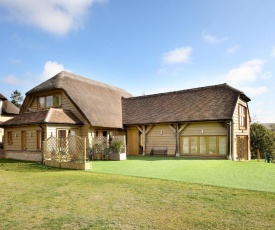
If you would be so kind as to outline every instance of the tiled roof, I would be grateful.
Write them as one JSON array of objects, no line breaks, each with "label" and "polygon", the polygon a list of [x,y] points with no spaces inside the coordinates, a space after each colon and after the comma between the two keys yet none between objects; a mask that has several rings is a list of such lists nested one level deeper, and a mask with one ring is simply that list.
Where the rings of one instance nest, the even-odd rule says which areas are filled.
[{"label": "tiled roof", "polygon": [[33,94],[45,92],[57,89],[63,89],[67,95],[75,106],[79,111],[87,120],[92,126],[111,127],[118,128],[122,128],[122,114],[121,97],[131,97],[132,95],[122,89],[99,82],[89,79],[64,71],[63,71],[50,79],[37,86],[26,93],[26,99],[25,99],[20,112],[22,113],[26,112],[28,108],[28,104],[31,100]]},{"label": "tiled roof", "polygon": [[60,124],[77,125],[81,125],[83,124],[71,111],[67,110],[60,109],[54,108],[50,108],[52,109],[47,110],[31,112],[27,112],[19,115],[1,124],[2,127],[13,126],[19,126],[37,124],[46,124],[44,123],[53,124]]},{"label": "tiled roof", "polygon": [[232,119],[233,113],[239,96],[245,101],[250,101],[250,99],[242,92],[226,84],[224,84],[211,86],[191,89],[173,92],[164,93],[145,96],[126,98],[122,98],[123,116],[123,125],[140,124],[170,123],[177,122],[208,121]]}]

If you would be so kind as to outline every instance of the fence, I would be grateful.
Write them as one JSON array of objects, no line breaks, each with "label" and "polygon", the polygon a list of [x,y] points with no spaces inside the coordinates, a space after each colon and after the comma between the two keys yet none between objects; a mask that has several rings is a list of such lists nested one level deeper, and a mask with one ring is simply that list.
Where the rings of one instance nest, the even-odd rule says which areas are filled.
[{"label": "fence", "polygon": [[72,135],[70,135],[66,138],[62,138],[58,139],[58,138],[52,136],[43,142],[43,158],[44,160],[60,162],[85,162],[86,160],[86,139],[78,136]]}]

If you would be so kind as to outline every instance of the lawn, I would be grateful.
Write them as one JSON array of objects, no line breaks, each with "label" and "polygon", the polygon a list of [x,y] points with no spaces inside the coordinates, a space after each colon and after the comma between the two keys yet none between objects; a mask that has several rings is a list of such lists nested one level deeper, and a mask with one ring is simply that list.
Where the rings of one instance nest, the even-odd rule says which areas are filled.
[{"label": "lawn", "polygon": [[[154,170],[161,169],[161,165],[166,161],[168,165],[172,164],[172,158],[162,159],[154,158],[154,162],[149,162],[153,160],[129,158],[126,162],[93,162],[94,169],[90,171],[64,170],[51,168],[40,164],[7,160],[0,160],[0,229],[274,229],[275,223],[275,193],[245,189],[239,189],[201,184],[197,181],[191,182],[182,181],[180,176],[171,179],[167,178],[154,179]],[[262,162],[251,166],[245,162],[231,162],[227,167],[232,170],[242,164],[248,167],[271,167],[265,172],[274,174],[274,168]],[[191,170],[199,166],[202,171],[205,166],[198,160],[185,161],[185,166],[190,172],[185,175],[197,174],[195,169],[192,174]],[[141,177],[122,175],[122,168],[128,172],[134,173],[146,171],[151,173],[147,179],[143,174]],[[211,167],[221,168],[228,161],[211,161]],[[166,168],[157,174],[176,175]],[[111,167],[107,174],[107,168],[112,165],[116,169],[116,174],[112,174]],[[175,165],[182,164],[181,160],[174,160]],[[102,166],[106,167],[103,173],[98,171]],[[143,161],[143,169],[138,161]],[[135,160],[137,167],[133,167]],[[176,174],[182,172],[178,169]],[[155,163],[159,164],[157,168]]]},{"label": "lawn", "polygon": [[134,157],[128,156],[127,161],[93,161],[93,172],[108,173],[142,177],[163,179],[202,184],[226,187],[272,192],[275,193],[275,164],[271,164],[266,163],[262,159],[260,163],[255,160],[249,161],[211,160],[201,159],[192,159],[168,157],[144,157],[140,156]]}]

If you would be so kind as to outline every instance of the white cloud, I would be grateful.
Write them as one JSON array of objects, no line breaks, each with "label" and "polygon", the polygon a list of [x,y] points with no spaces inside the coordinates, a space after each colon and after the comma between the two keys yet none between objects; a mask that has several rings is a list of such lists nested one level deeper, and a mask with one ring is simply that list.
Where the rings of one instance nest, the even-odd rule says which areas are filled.
[{"label": "white cloud", "polygon": [[226,37],[219,38],[206,32],[203,32],[202,35],[203,39],[207,42],[214,44],[222,43],[226,41],[227,39],[228,41],[228,37],[224,36]]},{"label": "white cloud", "polygon": [[63,35],[67,33],[71,30],[81,27],[83,23],[83,19],[87,13],[88,9],[93,4],[99,2],[105,2],[105,0],[20,0],[22,1],[14,0],[0,0],[0,6],[6,8],[7,12],[5,18],[12,21],[16,21],[21,24],[25,24],[32,25],[36,26],[48,32],[59,35]]},{"label": "white cloud", "polygon": [[246,95],[253,96],[257,96],[263,94],[268,91],[268,88],[266,86],[263,86],[259,87],[242,87],[241,89]]},{"label": "white cloud", "polygon": [[236,46],[229,47],[226,51],[227,54],[233,54],[237,52],[240,48],[240,46],[238,45],[234,45]]},{"label": "white cloud", "polygon": [[42,71],[41,77],[43,81],[44,81],[52,77],[58,73],[64,70],[69,71],[65,69],[63,65],[56,62],[51,61],[47,61],[44,66],[43,73]]},{"label": "white cloud", "polygon": [[238,67],[231,70],[226,74],[226,80],[230,83],[238,85],[244,82],[252,82],[256,80],[262,72],[262,65],[263,65],[265,61],[261,59],[254,59],[243,63]]},{"label": "white cloud", "polygon": [[168,52],[163,55],[163,63],[171,64],[184,63],[188,62],[190,59],[191,54],[193,49],[191,48],[193,47],[180,47]]},{"label": "white cloud", "polygon": [[271,57],[275,57],[275,46],[273,46],[271,54]]},{"label": "white cloud", "polygon": [[19,85],[21,82],[21,80],[17,77],[13,75],[11,75],[4,77],[2,80],[2,82],[7,84],[14,85]]}]

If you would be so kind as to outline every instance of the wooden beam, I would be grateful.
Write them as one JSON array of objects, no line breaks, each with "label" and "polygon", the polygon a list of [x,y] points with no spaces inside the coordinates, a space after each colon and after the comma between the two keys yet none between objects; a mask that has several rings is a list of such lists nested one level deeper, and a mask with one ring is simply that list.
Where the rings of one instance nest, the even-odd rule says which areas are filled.
[{"label": "wooden beam", "polygon": [[186,128],[189,124],[189,123],[185,124],[184,124],[179,128],[178,133],[179,133]]},{"label": "wooden beam", "polygon": [[152,129],[153,125],[150,125],[150,126],[146,128],[145,134],[146,134]]},{"label": "wooden beam", "polygon": [[142,130],[143,138],[143,156],[145,156],[146,152],[146,128],[144,124],[143,127],[143,132]]},{"label": "wooden beam", "polygon": [[142,133],[143,141],[143,155],[145,155],[146,151],[146,134],[151,130],[154,125],[149,125],[147,128],[146,125],[142,125],[142,127],[138,126],[136,126],[141,133]]},{"label": "wooden beam", "polygon": [[176,124],[176,131],[175,129],[176,135],[176,152],[175,153],[176,157],[179,157],[180,156],[179,149],[180,142],[179,137],[179,124]]},{"label": "wooden beam", "polygon": [[143,132],[142,128],[141,128],[138,126],[136,126],[142,134]]},{"label": "wooden beam", "polygon": [[175,134],[176,132],[176,130],[173,126],[169,124],[168,126]]}]

